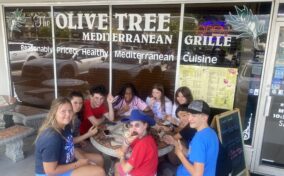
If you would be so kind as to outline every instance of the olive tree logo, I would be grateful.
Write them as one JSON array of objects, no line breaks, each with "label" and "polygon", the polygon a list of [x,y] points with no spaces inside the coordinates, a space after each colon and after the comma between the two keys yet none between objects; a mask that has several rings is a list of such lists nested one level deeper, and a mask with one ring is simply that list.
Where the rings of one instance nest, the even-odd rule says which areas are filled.
[{"label": "olive tree logo", "polygon": [[14,31],[22,32],[21,31],[21,27],[23,27],[26,21],[25,15],[24,15],[22,11],[23,11],[23,9],[19,10],[20,9],[16,9],[16,11],[10,13],[10,15],[8,17],[7,24],[8,22],[9,29],[11,33],[10,32],[10,37],[12,37],[13,30]]},{"label": "olive tree logo", "polygon": [[241,9],[236,6],[234,6],[236,10],[237,14],[238,15],[232,15],[231,11],[230,13],[229,11],[229,15],[226,19],[226,22],[231,25],[234,31],[235,31],[241,32],[242,33],[236,37],[239,38],[246,38],[251,37],[253,40],[254,47],[255,49],[259,49],[258,46],[258,37],[263,34],[264,34],[264,24],[260,22],[256,15],[253,15],[252,10],[247,8],[244,4],[243,9]]}]

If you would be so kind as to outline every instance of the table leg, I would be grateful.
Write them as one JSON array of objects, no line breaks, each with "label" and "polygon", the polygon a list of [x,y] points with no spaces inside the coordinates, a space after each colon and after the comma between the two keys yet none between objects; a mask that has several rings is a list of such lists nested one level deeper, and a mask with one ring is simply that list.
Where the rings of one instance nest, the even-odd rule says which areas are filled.
[{"label": "table leg", "polygon": [[110,165],[110,167],[107,174],[109,176],[114,176],[114,175],[115,169],[114,171],[115,168],[114,167],[115,163],[114,158],[111,158]]},{"label": "table leg", "polygon": [[5,122],[3,117],[5,116],[1,113],[0,114],[0,130],[3,129],[5,129]]},{"label": "table leg", "polygon": [[117,158],[104,154],[103,155],[103,156],[106,162],[105,161],[105,165],[106,175],[109,176],[114,176],[115,170],[115,163],[117,162]]}]

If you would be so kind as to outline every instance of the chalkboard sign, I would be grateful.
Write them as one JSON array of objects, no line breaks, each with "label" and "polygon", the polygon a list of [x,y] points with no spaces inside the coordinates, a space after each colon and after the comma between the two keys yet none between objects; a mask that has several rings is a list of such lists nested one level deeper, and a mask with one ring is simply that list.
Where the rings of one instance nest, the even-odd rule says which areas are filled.
[{"label": "chalkboard sign", "polygon": [[283,138],[284,130],[284,97],[282,96],[271,96],[271,99],[269,115],[267,116],[265,124],[263,139],[261,154],[261,159],[262,163],[268,164],[271,165],[284,167],[284,153],[282,149],[284,148],[284,142]]},{"label": "chalkboard sign", "polygon": [[240,120],[240,114],[238,109],[230,111],[229,111],[215,116],[214,118],[217,125],[218,134],[221,142],[225,148],[232,163],[232,176],[241,175],[245,173],[246,173],[246,167],[244,153],[243,141],[242,134],[242,130]]}]

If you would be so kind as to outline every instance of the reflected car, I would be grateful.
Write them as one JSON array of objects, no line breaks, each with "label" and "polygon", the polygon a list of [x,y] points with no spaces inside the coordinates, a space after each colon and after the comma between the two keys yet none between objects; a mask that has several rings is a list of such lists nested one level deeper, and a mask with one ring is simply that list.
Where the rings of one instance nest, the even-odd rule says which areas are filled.
[{"label": "reflected car", "polygon": [[51,50],[52,52],[52,44],[49,40],[45,39],[34,39],[36,40],[32,40],[27,43],[33,44],[34,47],[37,48],[37,52],[38,52],[40,56],[42,56],[50,52]]},{"label": "reflected car", "polygon": [[240,74],[238,80],[237,88],[237,92],[240,94],[252,95],[257,96],[259,95],[260,83],[262,70],[263,64],[262,62],[254,61],[248,61],[247,63],[240,67]]},{"label": "reflected car", "polygon": [[29,43],[19,42],[10,42],[8,43],[8,47],[10,58],[10,63],[13,65],[18,64],[22,64],[26,61],[27,61],[35,59],[39,57],[39,53],[33,50],[33,44]]},{"label": "reflected car", "polygon": [[[94,44],[83,43],[79,42],[66,42],[58,45],[56,49],[57,50],[56,59],[56,64],[57,74],[59,78],[72,78],[88,72],[90,67],[99,63],[103,62],[107,56],[105,50],[101,48],[97,48]],[[29,61],[25,62],[22,69],[22,77],[36,78],[45,79],[49,79],[53,78],[53,53],[51,52],[46,55],[36,59]]]}]

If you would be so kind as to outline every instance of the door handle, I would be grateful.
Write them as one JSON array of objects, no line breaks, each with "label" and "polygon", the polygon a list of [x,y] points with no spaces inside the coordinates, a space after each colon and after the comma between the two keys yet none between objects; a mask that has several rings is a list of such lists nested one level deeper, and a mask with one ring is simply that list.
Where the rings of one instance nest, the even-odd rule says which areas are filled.
[{"label": "door handle", "polygon": [[263,114],[265,118],[266,117],[270,114],[269,113],[271,101],[271,97],[272,96],[268,95],[265,100],[265,109]]}]

